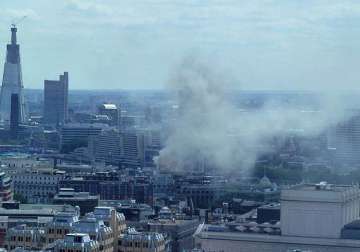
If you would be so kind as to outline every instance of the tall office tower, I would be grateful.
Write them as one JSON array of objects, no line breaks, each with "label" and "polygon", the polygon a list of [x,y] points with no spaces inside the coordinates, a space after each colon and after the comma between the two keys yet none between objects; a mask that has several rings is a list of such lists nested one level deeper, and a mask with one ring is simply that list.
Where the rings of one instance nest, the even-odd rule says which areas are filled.
[{"label": "tall office tower", "polygon": [[145,158],[144,147],[145,143],[144,138],[144,133],[141,131],[132,130],[134,131],[128,131],[122,132],[121,137],[121,144],[122,148],[121,149],[122,163],[127,166],[132,167],[142,167],[144,166]]},{"label": "tall office tower", "polygon": [[120,116],[120,109],[114,104],[104,103],[98,106],[98,112],[99,114],[108,116],[110,120],[110,125],[113,126],[119,126]]},{"label": "tall office tower", "polygon": [[335,136],[332,144],[336,149],[335,155],[337,163],[344,165],[350,165],[359,164],[360,160],[360,115],[357,115],[342,123],[338,124],[336,128],[332,132]]},{"label": "tall office tower", "polygon": [[16,33],[17,29],[14,25],[11,28],[11,44],[7,44],[7,50],[6,61],[4,67],[4,71],[0,99],[0,116],[2,121],[8,125],[10,120],[11,98],[11,94],[18,94],[20,122],[25,122],[26,115],[25,114],[25,106],[23,94],[23,90],[22,75],[20,57],[20,47],[17,43]]},{"label": "tall office tower", "polygon": [[20,115],[19,97],[18,94],[12,94],[11,97],[11,104],[10,123],[10,132],[12,137],[15,138],[17,137],[19,127]]},{"label": "tall office tower", "polygon": [[68,72],[64,72],[64,74],[60,76],[59,80],[45,80],[44,83],[44,123],[49,124],[57,125],[62,125],[67,122],[68,116],[68,83],[69,81],[68,76]]}]

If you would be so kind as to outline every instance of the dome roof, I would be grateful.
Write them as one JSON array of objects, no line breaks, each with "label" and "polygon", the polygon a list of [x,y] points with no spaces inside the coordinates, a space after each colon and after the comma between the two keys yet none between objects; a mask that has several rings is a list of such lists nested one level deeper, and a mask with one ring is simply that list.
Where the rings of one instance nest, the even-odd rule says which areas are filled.
[{"label": "dome roof", "polygon": [[260,179],[260,181],[258,185],[259,187],[264,188],[270,188],[272,187],[272,183],[269,178],[265,175]]}]

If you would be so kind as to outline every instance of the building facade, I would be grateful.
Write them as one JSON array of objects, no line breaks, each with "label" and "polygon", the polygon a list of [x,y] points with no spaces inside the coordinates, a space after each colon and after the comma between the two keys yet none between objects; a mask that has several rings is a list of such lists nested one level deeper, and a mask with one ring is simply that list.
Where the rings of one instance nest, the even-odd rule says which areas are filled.
[{"label": "building facade", "polygon": [[194,235],[196,247],[205,252],[225,252],[236,251],[243,252],[260,251],[277,252],[300,251],[325,252],[356,251],[360,249],[360,234],[357,233],[358,226],[355,222],[359,220],[359,203],[360,191],[357,186],[343,186],[331,185],[324,182],[315,185],[309,184],[301,184],[281,191],[280,221],[272,223],[267,222],[263,223],[259,223],[248,221],[236,221],[214,225],[200,225]]},{"label": "building facade", "polygon": [[23,197],[29,203],[51,203],[54,197],[58,192],[58,185],[60,181],[65,177],[65,173],[61,171],[50,169],[40,169],[36,170],[26,170],[20,171],[11,175],[13,181],[13,185],[14,193]]},{"label": "building facade", "polygon": [[64,74],[60,76],[59,80],[44,80],[44,114],[43,119],[45,124],[58,125],[56,126],[65,124],[68,119],[68,91],[69,79],[68,72],[64,72]]},{"label": "building facade", "polygon": [[59,240],[57,241],[55,246],[54,247],[54,251],[57,252],[99,252],[99,245],[97,241],[91,240],[89,235],[84,233],[69,233],[71,234],[67,234],[63,240]]}]

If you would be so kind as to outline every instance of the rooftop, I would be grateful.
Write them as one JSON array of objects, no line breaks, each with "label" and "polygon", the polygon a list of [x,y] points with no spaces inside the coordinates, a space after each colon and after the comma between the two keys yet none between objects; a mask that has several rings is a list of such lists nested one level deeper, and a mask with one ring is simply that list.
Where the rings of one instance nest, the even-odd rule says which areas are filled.
[{"label": "rooftop", "polygon": [[283,189],[281,193],[281,201],[288,201],[319,202],[330,202],[334,203],[339,202],[346,202],[346,201],[360,196],[360,190],[358,186],[346,185],[339,185],[329,184],[325,182],[321,182],[318,184],[300,184],[287,189]]}]

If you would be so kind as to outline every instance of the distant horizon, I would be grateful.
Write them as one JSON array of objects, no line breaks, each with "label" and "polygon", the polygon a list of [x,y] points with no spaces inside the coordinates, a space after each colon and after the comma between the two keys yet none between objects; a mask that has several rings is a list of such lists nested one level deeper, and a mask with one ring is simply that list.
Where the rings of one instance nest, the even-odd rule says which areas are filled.
[{"label": "distant horizon", "polygon": [[[281,89],[253,89],[227,88],[226,91],[232,91],[250,93],[255,92],[266,93],[264,92],[293,93],[329,93],[327,92],[334,93],[340,93],[359,92],[360,94],[360,88],[358,89],[344,90],[330,90],[332,91],[316,90],[317,89],[312,90],[308,89],[309,90]],[[79,89],[74,89],[70,87],[69,88],[69,92],[72,91],[79,91],[108,92],[115,91],[119,92],[126,91],[124,92],[139,91],[150,91],[148,92],[166,91],[170,92],[176,89],[163,88],[141,89],[115,89],[117,88],[109,89],[85,89],[87,88]],[[24,87],[24,90],[29,91],[43,91],[43,88],[28,88]]]}]

